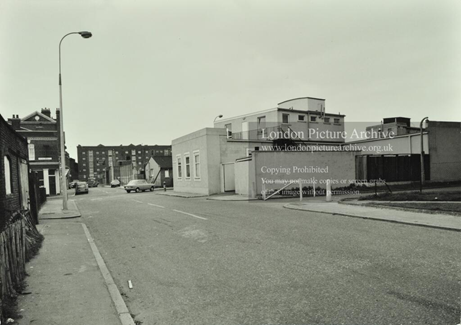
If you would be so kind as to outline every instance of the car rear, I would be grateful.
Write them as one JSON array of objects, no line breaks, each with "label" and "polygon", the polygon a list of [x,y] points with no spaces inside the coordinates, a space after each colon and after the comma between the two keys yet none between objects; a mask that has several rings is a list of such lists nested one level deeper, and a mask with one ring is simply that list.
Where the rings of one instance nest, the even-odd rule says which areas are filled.
[{"label": "car rear", "polygon": [[87,193],[89,192],[88,188],[88,184],[85,182],[78,182],[75,187],[75,193],[76,195],[80,193]]}]

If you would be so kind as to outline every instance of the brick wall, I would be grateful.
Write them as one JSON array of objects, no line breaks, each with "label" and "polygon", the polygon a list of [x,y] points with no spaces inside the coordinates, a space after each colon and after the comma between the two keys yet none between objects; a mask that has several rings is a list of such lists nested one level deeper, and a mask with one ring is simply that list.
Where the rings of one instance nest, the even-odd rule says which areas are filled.
[{"label": "brick wall", "polygon": [[[7,123],[0,114],[0,229],[2,229],[8,221],[13,212],[19,210],[21,205],[20,200],[20,190],[19,167],[20,159],[27,159],[28,152],[27,141],[22,136],[18,135],[8,123]],[[4,157],[8,157],[10,162],[11,178],[11,194],[6,194],[6,185],[5,166]]]}]

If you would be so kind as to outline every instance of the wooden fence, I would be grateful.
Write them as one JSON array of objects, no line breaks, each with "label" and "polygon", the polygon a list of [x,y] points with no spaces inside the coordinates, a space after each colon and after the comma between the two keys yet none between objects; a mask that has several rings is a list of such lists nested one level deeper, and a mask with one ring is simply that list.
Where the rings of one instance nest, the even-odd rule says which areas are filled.
[{"label": "wooden fence", "polygon": [[43,236],[38,231],[32,219],[30,210],[18,211],[13,214],[6,226],[0,234],[0,304],[1,306],[0,313],[1,324],[6,323],[6,318],[11,315],[5,315],[5,309],[10,309],[10,305],[21,292],[23,288],[23,282],[26,275],[26,262],[30,260],[37,252],[43,240]]}]

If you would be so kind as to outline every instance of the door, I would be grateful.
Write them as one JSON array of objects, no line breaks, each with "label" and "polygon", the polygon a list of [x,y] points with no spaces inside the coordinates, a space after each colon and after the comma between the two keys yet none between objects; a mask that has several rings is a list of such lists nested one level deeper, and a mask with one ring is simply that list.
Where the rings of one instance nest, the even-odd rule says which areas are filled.
[{"label": "door", "polygon": [[49,176],[48,174],[49,180],[49,187],[50,195],[55,195],[57,194],[56,187],[56,181],[60,181],[58,180],[56,180],[55,174],[55,170],[53,169],[49,169]]},{"label": "door", "polygon": [[227,164],[223,164],[223,174],[224,192],[226,192],[235,191],[235,184],[234,167],[234,163],[229,163]]}]

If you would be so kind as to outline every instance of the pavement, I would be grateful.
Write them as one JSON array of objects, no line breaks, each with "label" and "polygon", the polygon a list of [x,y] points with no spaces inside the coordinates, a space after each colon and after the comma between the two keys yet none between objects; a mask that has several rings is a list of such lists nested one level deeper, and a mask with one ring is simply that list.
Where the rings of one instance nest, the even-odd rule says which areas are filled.
[{"label": "pavement", "polygon": [[[392,209],[388,209],[385,207],[373,207],[365,206],[353,201],[340,201],[340,200],[328,202],[323,197],[323,201],[318,199],[311,200],[307,199],[298,203],[291,203],[284,205],[285,208],[304,211],[324,213],[343,216],[382,221],[421,226],[456,231],[461,231],[461,217],[445,214],[414,212]],[[365,203],[369,201],[362,201]]]},{"label": "pavement", "polygon": [[179,197],[186,198],[191,198],[206,197],[209,195],[193,193],[183,192],[178,192],[173,190],[169,190],[165,191],[161,189],[159,189],[154,191],[155,194],[169,196]]},{"label": "pavement", "polygon": [[79,209],[73,200],[68,201],[68,211],[62,211],[62,201],[58,198],[49,198],[39,213],[39,221],[38,230],[44,235],[45,239],[39,252],[26,266],[26,271],[29,275],[26,279],[27,288],[18,298],[18,309],[20,318],[15,320],[15,324],[26,325],[50,325],[57,324],[76,325],[87,324],[110,325],[135,325],[125,304],[111,278],[87,228],[81,221]]}]

